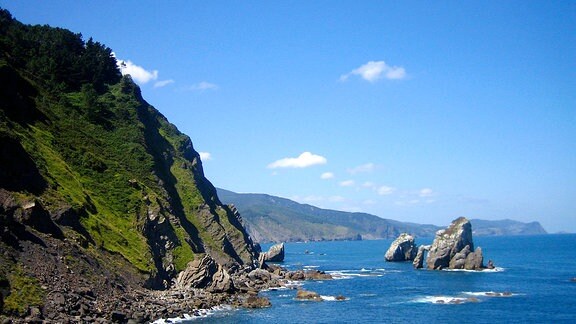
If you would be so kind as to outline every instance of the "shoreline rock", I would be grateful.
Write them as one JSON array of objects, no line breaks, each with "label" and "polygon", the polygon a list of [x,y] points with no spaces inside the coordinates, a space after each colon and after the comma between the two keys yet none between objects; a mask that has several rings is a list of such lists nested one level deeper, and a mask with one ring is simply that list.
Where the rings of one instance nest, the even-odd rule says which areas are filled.
[{"label": "shoreline rock", "polygon": [[322,297],[317,293],[313,291],[303,290],[305,289],[299,289],[297,292],[295,299],[300,300],[304,300],[315,301],[319,302],[323,301]]}]

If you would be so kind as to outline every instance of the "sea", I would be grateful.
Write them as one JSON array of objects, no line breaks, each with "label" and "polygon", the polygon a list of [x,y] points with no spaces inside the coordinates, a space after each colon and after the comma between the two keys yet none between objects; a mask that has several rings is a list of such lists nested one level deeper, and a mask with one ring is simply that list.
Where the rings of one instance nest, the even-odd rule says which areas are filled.
[{"label": "sea", "polygon": [[[576,323],[576,282],[571,278],[576,278],[576,234],[551,234],[534,236],[514,236],[474,237],[474,244],[482,248],[485,262],[492,259],[497,269],[482,271],[447,271],[415,270],[410,262],[385,262],[384,255],[393,240],[309,242],[285,244],[285,260],[281,265],[290,270],[313,269],[324,271],[333,275],[335,280],[311,281],[293,283],[301,288],[319,293],[324,300],[320,302],[295,300],[296,290],[288,288],[264,291],[259,294],[268,297],[272,303],[272,307],[261,309],[236,309],[226,306],[203,312],[204,316],[182,319],[177,322],[190,323],[200,322],[207,323]],[[416,244],[431,244],[433,238],[419,238]],[[336,296],[343,296],[345,300],[337,300]],[[263,245],[263,251],[270,245]]]}]

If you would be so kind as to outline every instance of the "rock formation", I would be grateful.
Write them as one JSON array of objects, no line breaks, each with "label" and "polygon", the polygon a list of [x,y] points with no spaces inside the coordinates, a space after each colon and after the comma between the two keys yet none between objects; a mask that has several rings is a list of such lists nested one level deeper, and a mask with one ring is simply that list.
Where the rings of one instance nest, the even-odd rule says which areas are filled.
[{"label": "rock formation", "polygon": [[312,291],[309,291],[301,289],[299,290],[298,290],[295,298],[299,300],[321,301],[323,301],[322,297],[317,293]]},{"label": "rock formation", "polygon": [[179,273],[175,283],[175,288],[179,289],[202,288],[212,292],[234,292],[235,288],[232,280],[230,276],[227,272],[221,265],[216,263],[209,255],[205,255],[201,258],[190,262],[185,270]]},{"label": "rock formation", "polygon": [[416,257],[417,251],[417,247],[414,240],[414,237],[406,233],[402,233],[397,239],[393,241],[391,245],[387,251],[385,255],[385,260],[390,262],[403,261],[412,261]]},{"label": "rock formation", "polygon": [[475,251],[472,236],[472,230],[470,222],[464,217],[460,217],[452,222],[452,224],[446,229],[438,231],[428,253],[426,263],[428,269],[439,270],[447,268],[452,269],[456,269],[479,270],[483,269],[483,261],[482,250],[478,247]]},{"label": "rock formation", "polygon": [[418,249],[418,251],[415,258],[414,257],[413,264],[414,268],[417,269],[423,268],[423,266],[425,258],[425,252],[429,251],[430,249],[430,245],[421,245]]},{"label": "rock formation", "polygon": [[264,262],[268,261],[273,262],[283,262],[284,260],[284,243],[281,243],[271,246],[268,252],[264,253]]}]

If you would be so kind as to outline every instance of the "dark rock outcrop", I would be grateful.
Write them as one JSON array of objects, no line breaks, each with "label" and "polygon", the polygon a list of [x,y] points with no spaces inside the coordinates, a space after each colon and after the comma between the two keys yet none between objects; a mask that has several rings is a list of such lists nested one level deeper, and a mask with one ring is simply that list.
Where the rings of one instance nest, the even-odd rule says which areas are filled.
[{"label": "dark rock outcrop", "polygon": [[234,292],[235,290],[234,284],[229,274],[221,265],[216,263],[209,255],[205,255],[201,258],[190,262],[185,270],[179,273],[176,279],[175,286],[178,289],[202,288],[212,292]]},{"label": "dark rock outcrop", "polygon": [[264,255],[264,262],[268,261],[271,262],[283,262],[285,253],[284,243],[280,243],[270,247],[270,248]]},{"label": "dark rock outcrop", "polygon": [[483,260],[482,251],[479,247],[473,253],[474,245],[472,238],[472,230],[470,222],[464,217],[460,217],[452,222],[452,224],[446,229],[438,231],[432,245],[431,245],[426,262],[428,269],[439,270],[447,268],[452,269],[456,269],[479,270],[483,269]]},{"label": "dark rock outcrop", "polygon": [[417,247],[415,243],[414,237],[406,233],[402,233],[397,239],[393,241],[391,245],[387,251],[385,255],[385,260],[390,262],[405,261],[413,261],[417,254]]}]

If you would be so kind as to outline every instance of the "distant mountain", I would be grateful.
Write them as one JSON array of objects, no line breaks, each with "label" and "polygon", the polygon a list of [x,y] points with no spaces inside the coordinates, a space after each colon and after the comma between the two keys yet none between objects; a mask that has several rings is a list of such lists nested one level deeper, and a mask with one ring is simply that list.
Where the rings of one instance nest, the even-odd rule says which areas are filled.
[{"label": "distant mountain", "polygon": [[[256,242],[279,242],[302,241],[337,240],[380,239],[395,238],[402,232],[407,232],[419,237],[431,237],[442,227],[434,225],[426,225],[404,222],[388,219],[365,213],[355,213],[323,209],[306,204],[301,204],[288,199],[273,196],[265,194],[240,194],[218,188],[218,195],[223,203],[235,205],[243,219],[248,232]],[[475,219],[471,221],[475,235],[517,235],[546,234],[546,232],[538,222],[528,224],[510,220],[496,221],[488,221]]]},{"label": "distant mountain", "polygon": [[355,213],[323,209],[306,204],[302,204],[283,198],[262,194],[240,194],[218,188],[218,195],[224,204],[235,204],[243,219],[247,230],[256,242],[279,242],[333,240],[349,240],[395,238],[402,232],[408,232],[416,236],[423,237],[433,236],[440,227],[433,225],[426,225],[403,222],[388,219],[384,219],[374,215],[363,213]]},{"label": "distant mountain", "polygon": [[490,236],[497,235],[526,235],[547,234],[546,230],[541,225],[539,222],[524,223],[512,220],[500,220],[494,221],[486,220],[472,219],[471,222],[474,235]]}]

